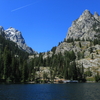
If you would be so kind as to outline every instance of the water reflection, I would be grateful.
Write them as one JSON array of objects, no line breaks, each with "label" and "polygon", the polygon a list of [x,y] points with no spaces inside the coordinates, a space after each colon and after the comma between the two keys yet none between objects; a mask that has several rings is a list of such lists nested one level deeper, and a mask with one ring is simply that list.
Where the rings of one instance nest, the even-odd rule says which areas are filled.
[{"label": "water reflection", "polygon": [[99,96],[100,91],[100,87],[99,89],[100,83],[79,83],[73,84],[73,83],[71,84],[8,84],[10,85],[5,84],[1,84],[0,87],[0,100],[99,100],[100,98],[100,94]]}]

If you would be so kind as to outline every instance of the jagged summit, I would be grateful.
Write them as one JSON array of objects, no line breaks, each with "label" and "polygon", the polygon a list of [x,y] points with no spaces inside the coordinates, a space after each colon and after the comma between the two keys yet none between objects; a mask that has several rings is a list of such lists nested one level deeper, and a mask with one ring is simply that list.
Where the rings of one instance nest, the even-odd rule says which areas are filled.
[{"label": "jagged summit", "polygon": [[18,47],[23,50],[29,53],[35,54],[36,53],[33,49],[32,51],[32,48],[28,47],[26,44],[21,32],[12,27],[11,27],[6,30],[4,30],[4,29],[1,25],[0,27],[0,34],[3,36],[5,36],[5,38],[14,42],[17,43]]},{"label": "jagged summit", "polygon": [[81,20],[85,20],[89,19],[93,17],[92,13],[88,10],[85,10],[82,14],[79,19]]},{"label": "jagged summit", "polygon": [[17,30],[14,28],[11,27],[9,28],[6,30],[5,29],[6,38],[12,40],[12,41],[18,43],[16,42],[20,42],[17,44],[22,43],[24,44],[25,42],[24,38],[22,36],[21,32]]},{"label": "jagged summit", "polygon": [[73,22],[71,27],[69,28],[66,39],[70,38],[77,39],[77,38],[84,39],[82,38],[86,39],[90,38],[88,39],[94,39],[94,35],[98,32],[97,31],[95,31],[100,29],[100,16],[96,13],[93,15],[91,14],[89,10],[85,10],[79,18]]},{"label": "jagged summit", "polygon": [[94,14],[94,18],[97,19],[99,19],[99,15],[96,11]]},{"label": "jagged summit", "polygon": [[16,45],[20,46],[18,47],[25,51],[29,53],[37,53],[31,49],[33,48],[28,47],[26,44],[21,32],[12,27],[11,27],[9,28],[8,29],[4,31],[6,35],[5,34],[6,39],[8,39],[16,43],[18,44]]},{"label": "jagged summit", "polygon": [[12,27],[8,28],[6,31],[7,33],[8,34],[10,33],[8,32],[7,31],[10,31],[11,34],[15,34],[19,33],[19,31]]},{"label": "jagged summit", "polygon": [[88,17],[92,15],[90,11],[86,9],[82,14],[82,16],[88,16]]},{"label": "jagged summit", "polygon": [[4,29],[1,25],[0,27],[0,31],[4,31]]}]

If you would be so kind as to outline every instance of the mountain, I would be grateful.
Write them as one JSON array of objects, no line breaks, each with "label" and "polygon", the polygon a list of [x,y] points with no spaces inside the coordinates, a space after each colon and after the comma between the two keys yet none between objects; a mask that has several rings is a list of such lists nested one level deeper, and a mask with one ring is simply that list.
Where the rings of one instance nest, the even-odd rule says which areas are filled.
[{"label": "mountain", "polygon": [[[0,27],[0,36],[2,35],[3,37],[0,37],[0,42],[0,46],[2,50],[0,50],[1,57],[0,60],[2,65],[0,69],[4,69],[4,70],[3,74],[2,72],[0,72],[1,80],[2,78],[6,80],[10,79],[13,81],[17,81],[14,79],[16,79],[21,82],[29,81],[42,82],[47,82],[47,80],[51,82],[58,81],[62,79],[73,80],[78,80],[79,82],[92,81],[96,81],[96,82],[100,81],[100,17],[97,13],[91,14],[90,10],[85,10],[82,14],[77,20],[73,21],[72,25],[69,29],[66,37],[63,42],[59,42],[58,46],[54,47],[50,51],[29,56],[28,57],[28,53],[24,52],[22,55],[22,50],[20,52],[17,48],[17,44],[20,49],[21,49],[30,53],[31,51],[29,47],[25,44],[25,41],[20,32],[12,27],[6,30],[3,29],[3,27]],[[7,41],[3,40],[4,37],[5,37]],[[10,72],[9,67],[12,71]],[[7,48],[6,46],[8,46],[8,50]],[[26,53],[26,57],[25,55],[24,53]],[[24,58],[22,57],[25,56]],[[21,58],[23,59],[18,59]],[[8,72],[9,73],[4,72]]]},{"label": "mountain", "polygon": [[[80,41],[78,40],[81,40],[82,43],[81,44],[84,46],[89,45],[89,41],[94,41],[92,40],[100,39],[100,17],[95,11],[94,15],[92,14],[91,13],[89,10],[85,10],[82,14],[77,20],[73,21],[72,25],[69,29],[66,37],[64,41],[64,42],[61,43],[56,49],[56,54],[59,52],[63,52],[63,54],[65,50],[69,51],[70,50],[79,51],[81,50],[78,46],[77,47],[78,43],[77,41],[76,42],[75,41],[76,40]],[[71,42],[74,41],[75,43],[74,44],[74,46],[72,43],[68,43]],[[84,41],[82,42],[82,40],[86,40]]]},{"label": "mountain", "polygon": [[98,34],[98,32],[100,29],[100,17],[95,11],[94,15],[91,14],[89,10],[85,10],[82,14],[77,20],[73,21],[72,25],[69,29],[67,34],[68,34],[66,37],[66,39],[71,38],[76,39],[80,38],[82,41],[83,37],[86,41],[86,39],[91,39],[91,40],[95,38],[94,35],[97,34]]},{"label": "mountain", "polygon": [[16,43],[17,43],[18,47],[23,50],[31,54],[35,54],[36,53],[33,49],[32,51],[32,48],[28,47],[26,44],[21,32],[17,30],[16,29],[11,27],[6,30],[4,30],[4,29],[1,25],[0,28],[0,34],[3,36],[5,36],[5,38]]},{"label": "mountain", "polygon": [[85,73],[87,78],[90,78],[91,75],[94,80],[95,75],[99,75],[100,73],[100,17],[95,11],[94,15],[90,13],[90,11],[89,10],[85,10],[82,14],[77,20],[73,21],[72,25],[69,29],[66,37],[63,42],[62,42],[56,47],[55,54],[63,53],[61,54],[65,55],[63,54],[67,51],[74,51],[74,52],[76,56],[76,60],[75,60],[77,65],[76,66],[81,68],[83,65],[84,69],[84,73]]}]

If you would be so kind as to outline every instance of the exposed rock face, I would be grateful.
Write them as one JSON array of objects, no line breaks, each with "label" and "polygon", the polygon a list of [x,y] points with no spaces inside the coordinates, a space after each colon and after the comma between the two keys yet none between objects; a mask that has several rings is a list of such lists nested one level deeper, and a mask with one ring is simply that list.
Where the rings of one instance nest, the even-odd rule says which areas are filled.
[{"label": "exposed rock face", "polygon": [[29,53],[35,54],[36,52],[33,50],[31,50],[33,49],[27,46],[23,37],[20,31],[16,30],[16,29],[11,27],[6,30],[4,30],[4,29],[1,25],[0,28],[0,35],[5,36],[5,38],[14,42],[17,43],[18,47],[23,50]]},{"label": "exposed rock face", "polygon": [[[100,43],[95,45],[94,46],[93,40],[96,39],[100,40],[100,16],[95,12],[93,16],[90,12],[91,11],[85,10],[81,16],[80,15],[79,19],[75,20],[72,24],[73,25],[69,28],[66,38],[66,40],[73,38],[74,41],[72,42],[66,42],[68,41],[63,42],[58,46],[57,46],[56,50],[56,54],[60,53],[60,51],[63,55],[65,51],[72,51],[72,50],[74,51],[76,55],[76,59],[77,67],[82,67],[82,65],[85,69],[85,71],[91,70],[89,71],[91,71],[93,76],[94,76],[98,73],[96,72],[100,72]],[[81,57],[82,55],[84,56],[82,59],[82,57],[79,58],[78,55],[78,53]],[[77,39],[79,38],[80,40]],[[84,41],[83,39],[84,37]],[[81,43],[81,47],[80,45]],[[91,51],[92,49],[92,53]],[[76,39],[78,40],[75,40]]]},{"label": "exposed rock face", "polygon": [[17,43],[18,47],[23,50],[29,53],[36,53],[36,52],[32,50],[33,49],[27,46],[23,37],[20,31],[16,30],[17,29],[10,27],[12,28],[9,28],[3,32],[5,32],[5,36],[7,40],[8,39],[16,43]]},{"label": "exposed rock face", "polygon": [[22,38],[21,32],[11,27],[12,28],[8,28],[10,29],[5,30],[6,38],[16,43],[18,43],[18,45],[26,44],[25,43],[23,36]]},{"label": "exposed rock face", "polygon": [[83,39],[81,38],[88,39],[94,39],[94,35],[99,32],[96,30],[100,29],[100,17],[96,12],[93,16],[90,12],[91,11],[85,10],[81,16],[80,15],[79,19],[75,20],[72,24],[72,25],[69,29],[67,34],[68,34],[66,38],[66,39],[71,38],[76,39],[78,38]]}]

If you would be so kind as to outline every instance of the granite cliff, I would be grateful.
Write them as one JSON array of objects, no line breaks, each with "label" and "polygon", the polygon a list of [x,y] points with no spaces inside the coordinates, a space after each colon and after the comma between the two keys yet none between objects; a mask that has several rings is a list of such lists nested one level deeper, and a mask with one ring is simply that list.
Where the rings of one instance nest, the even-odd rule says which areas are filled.
[{"label": "granite cliff", "polygon": [[67,35],[65,39],[61,44],[60,42],[60,45],[56,47],[55,54],[57,54],[61,52],[63,55],[65,51],[72,51],[72,50],[74,51],[76,55],[76,59],[77,67],[81,67],[83,66],[85,70],[85,72],[90,71],[91,71],[93,77],[94,76],[98,73],[96,72],[100,73],[100,17],[95,11],[94,15],[89,12],[91,11],[85,10],[82,14],[77,20],[73,21],[72,25],[69,29]]},{"label": "granite cliff", "polygon": [[66,39],[71,38],[75,39],[80,38],[82,41],[83,37],[86,41],[86,39],[91,39],[91,40],[95,38],[94,35],[99,33],[100,27],[100,16],[95,12],[93,16],[90,12],[91,11],[85,10],[82,14],[77,20],[73,21],[72,25],[69,29],[67,34]]}]

